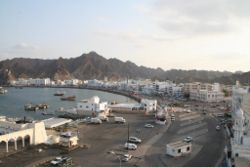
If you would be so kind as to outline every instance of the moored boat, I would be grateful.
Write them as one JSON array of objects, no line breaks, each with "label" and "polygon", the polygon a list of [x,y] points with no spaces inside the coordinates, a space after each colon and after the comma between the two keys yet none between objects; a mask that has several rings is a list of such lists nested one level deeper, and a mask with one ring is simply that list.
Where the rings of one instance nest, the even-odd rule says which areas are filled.
[{"label": "moored boat", "polygon": [[43,110],[48,109],[49,105],[45,104],[46,103],[36,105],[29,103],[30,104],[26,104],[24,107],[25,110],[28,111],[32,111]]},{"label": "moored boat", "polygon": [[49,107],[49,105],[44,103],[43,104],[39,104],[37,105],[39,109],[48,109]]},{"label": "moored boat", "polygon": [[55,93],[54,92],[54,96],[62,96],[66,93],[58,91]]},{"label": "moored boat", "polygon": [[24,107],[25,111],[36,111],[40,108],[36,105],[34,105],[30,103],[28,105],[27,103]]},{"label": "moored boat", "polygon": [[64,101],[75,101],[76,96],[70,96],[66,97],[61,97],[60,99]]},{"label": "moored boat", "polygon": [[49,112],[44,111],[43,113],[42,111],[42,115],[55,115],[53,114],[55,113]]},{"label": "moored boat", "polygon": [[0,94],[4,94],[8,92],[6,88],[5,90],[3,87],[0,87]]}]

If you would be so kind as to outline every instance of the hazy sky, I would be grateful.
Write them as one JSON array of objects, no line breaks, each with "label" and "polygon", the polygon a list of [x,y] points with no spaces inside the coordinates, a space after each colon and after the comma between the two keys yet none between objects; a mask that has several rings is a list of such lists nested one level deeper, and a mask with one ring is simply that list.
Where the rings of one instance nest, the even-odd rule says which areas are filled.
[{"label": "hazy sky", "polygon": [[94,51],[107,58],[117,58],[124,61],[129,60],[137,64],[152,67],[160,67],[167,70],[172,68],[183,69],[204,69],[209,70],[250,71],[250,0],[66,0],[43,0],[39,1],[29,0],[1,0],[0,5],[0,60],[17,57],[46,58],[55,58],[62,57],[66,58],[79,56],[83,53]]}]

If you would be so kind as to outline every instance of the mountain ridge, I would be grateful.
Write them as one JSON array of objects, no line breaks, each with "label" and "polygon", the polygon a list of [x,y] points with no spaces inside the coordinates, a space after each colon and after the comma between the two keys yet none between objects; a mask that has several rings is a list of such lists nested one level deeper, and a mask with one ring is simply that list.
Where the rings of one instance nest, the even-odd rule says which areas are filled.
[{"label": "mountain ridge", "polygon": [[85,53],[78,57],[74,58],[70,58],[46,59],[18,58],[4,60],[0,62],[0,84],[6,84],[15,79],[23,77],[24,78],[41,78],[48,77],[52,79],[59,80],[63,80],[67,79],[76,78],[84,80],[91,79],[104,79],[104,77],[108,77],[111,80],[117,80],[121,79],[130,78],[136,79],[145,78],[161,80],[172,80],[178,83],[183,82],[193,82],[197,81],[204,82],[215,82],[231,84],[235,83],[235,80],[238,80],[246,82],[246,78],[250,77],[250,72],[243,73],[237,74],[231,72],[225,71],[222,72],[218,71],[194,70],[182,70],[178,69],[164,70],[160,68],[151,68],[143,66],[139,66],[134,63],[130,61],[122,61],[116,58],[107,59],[99,55],[95,52],[88,52],[90,53]]}]

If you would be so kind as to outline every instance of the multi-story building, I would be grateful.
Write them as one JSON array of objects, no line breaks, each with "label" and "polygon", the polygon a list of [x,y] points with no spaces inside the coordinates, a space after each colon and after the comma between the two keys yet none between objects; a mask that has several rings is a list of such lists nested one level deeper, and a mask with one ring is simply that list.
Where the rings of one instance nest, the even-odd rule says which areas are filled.
[{"label": "multi-story building", "polygon": [[141,100],[140,104],[142,105],[142,108],[143,106],[146,112],[147,114],[147,112],[156,111],[157,107],[157,100],[142,99]]},{"label": "multi-story building", "polygon": [[70,86],[77,86],[82,82],[80,80],[76,79],[69,79],[71,80],[66,80],[64,81],[65,85]]},{"label": "multi-story building", "polygon": [[206,102],[218,102],[223,100],[224,98],[224,94],[221,90],[220,85],[217,83],[212,84],[206,83],[201,83],[195,82],[197,83],[193,83],[185,84],[184,89],[186,93],[188,93],[191,100],[194,100]]},{"label": "multi-story building", "polygon": [[238,166],[239,159],[241,162],[241,164],[246,161],[241,160],[243,159],[247,160],[249,163],[250,159],[250,105],[249,107],[250,101],[250,87],[241,87],[237,85],[233,87],[232,104],[232,110],[233,126],[232,131],[233,129],[233,136],[231,136],[230,142],[231,146],[231,150],[227,149],[232,154],[227,154],[228,161],[228,166]]},{"label": "multi-story building", "polygon": [[95,96],[90,99],[84,100],[83,100],[77,103],[77,113],[81,115],[97,116],[102,114],[104,115],[108,114],[109,111],[108,104],[107,102],[100,102],[100,98],[96,96]]}]

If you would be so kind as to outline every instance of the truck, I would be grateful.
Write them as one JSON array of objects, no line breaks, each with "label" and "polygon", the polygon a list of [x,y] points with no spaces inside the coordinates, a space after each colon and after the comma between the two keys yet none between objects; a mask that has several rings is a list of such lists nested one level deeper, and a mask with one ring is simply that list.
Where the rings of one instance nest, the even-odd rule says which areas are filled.
[{"label": "truck", "polygon": [[90,123],[97,124],[101,124],[102,122],[102,120],[96,117],[95,118],[91,118],[90,121]]},{"label": "truck", "polygon": [[114,121],[117,123],[126,123],[126,120],[122,117],[114,117]]}]

